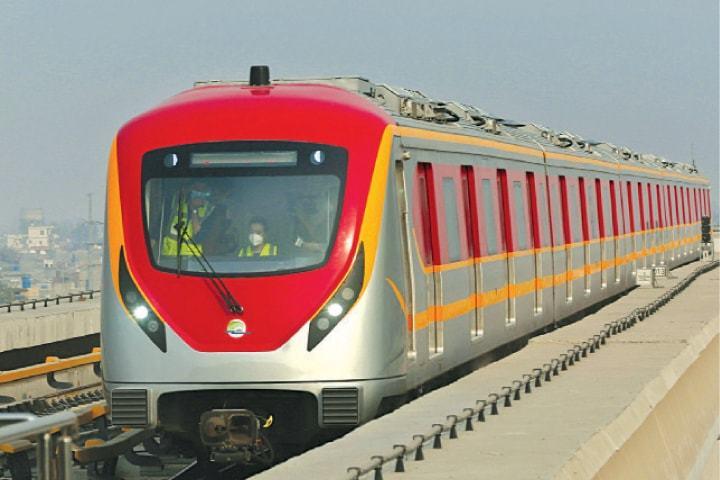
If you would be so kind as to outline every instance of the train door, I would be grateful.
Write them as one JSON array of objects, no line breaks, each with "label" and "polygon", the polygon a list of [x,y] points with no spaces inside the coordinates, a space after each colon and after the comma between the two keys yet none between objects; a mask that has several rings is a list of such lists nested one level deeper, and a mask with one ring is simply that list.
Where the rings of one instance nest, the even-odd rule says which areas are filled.
[{"label": "train door", "polygon": [[675,215],[675,210],[672,201],[671,186],[667,184],[665,188],[666,192],[667,221],[666,229],[668,233],[668,247],[670,254],[670,262],[674,262],[676,254],[675,251],[675,226],[676,222]]},{"label": "train door", "polygon": [[464,213],[466,220],[466,228],[468,251],[468,256],[472,260],[471,287],[473,311],[471,317],[471,323],[470,334],[473,339],[484,336],[484,311],[478,299],[482,297],[483,287],[482,263],[480,261],[481,254],[481,229],[480,218],[485,215],[478,206],[478,187],[473,166],[463,166],[461,170],[462,190]]},{"label": "train door", "polygon": [[[576,200],[577,196],[571,200],[571,186],[565,176],[560,176],[559,179],[561,198],[563,229],[564,234],[565,258],[566,261],[564,266],[565,274],[565,283],[566,287],[565,292],[565,299],[568,304],[573,301],[573,285],[574,273],[573,250],[574,246],[573,243],[575,239],[573,235],[570,207]],[[578,220],[576,215],[574,222]]]},{"label": "train door", "polygon": [[501,198],[498,173],[495,169],[487,168],[476,168],[478,194],[478,212],[480,216],[480,260],[477,264],[479,276],[479,304],[483,329],[490,328],[489,321],[494,325],[499,325],[498,320],[506,323],[509,316],[509,301],[507,296],[509,279],[508,274],[507,243],[504,224],[503,204]]},{"label": "train door", "polygon": [[539,291],[538,298],[538,313],[545,311],[550,311],[552,296],[552,289],[549,296],[545,293],[547,288],[552,288],[553,270],[551,220],[548,191],[549,187],[546,174],[542,173],[537,177],[535,185],[537,203],[536,206],[534,220],[537,226],[535,240],[536,253],[539,257],[537,272],[538,277],[537,282]]},{"label": "train door", "polygon": [[618,180],[616,186],[616,193],[618,225],[618,231],[620,254],[617,258],[621,274],[620,279],[630,279],[634,273],[632,267],[632,260],[630,256],[632,239],[630,233],[630,218],[629,203],[627,197],[627,190],[623,188],[622,181]]},{"label": "train door", "polygon": [[640,219],[640,222],[638,230],[641,238],[641,245],[640,254],[642,257],[642,267],[647,269],[648,265],[647,253],[648,255],[648,234],[647,208],[643,192],[642,185],[639,181],[637,184],[637,191],[638,207]]},{"label": "train door", "polygon": [[406,335],[406,352],[411,360],[416,358],[417,350],[417,341],[416,337],[417,327],[417,318],[412,307],[414,304],[414,285],[413,276],[412,259],[410,247],[411,243],[411,228],[408,205],[408,197],[407,193],[410,191],[406,186],[406,182],[404,164],[402,160],[395,161],[395,182],[398,206],[401,228],[401,245],[403,257],[406,303],[410,308],[405,307],[406,320],[407,324]]},{"label": "train door", "polygon": [[655,198],[657,203],[658,225],[659,230],[658,239],[659,237],[658,243],[659,259],[660,265],[666,265],[666,243],[667,245],[666,236],[666,221],[665,214],[666,210],[661,192],[661,188],[659,184],[655,184]]},{"label": "train door", "polygon": [[681,243],[682,235],[682,229],[683,219],[681,205],[681,198],[678,192],[678,185],[673,185],[674,193],[674,199],[676,218],[676,227],[675,225],[676,239],[675,243],[676,249],[676,257],[679,258],[682,256],[682,241]]},{"label": "train door", "polygon": [[620,259],[624,251],[620,237],[620,233],[622,222],[622,220],[619,216],[619,204],[617,196],[618,191],[614,180],[609,180],[610,203],[611,221],[611,232],[613,239],[612,243],[613,247],[613,279],[616,284],[620,282],[622,276]]},{"label": "train door", "polygon": [[512,224],[512,238],[513,250],[512,254],[513,284],[511,291],[515,303],[516,319],[520,317],[532,319],[533,315],[526,316],[527,313],[535,310],[535,275],[536,257],[530,227],[530,220],[531,216],[529,210],[528,188],[525,175],[513,172],[510,177],[510,216]]},{"label": "train door", "polygon": [[579,179],[580,203],[582,226],[583,254],[584,262],[584,291],[587,296],[591,291],[591,284],[590,265],[592,264],[591,253],[590,215],[592,215],[592,208],[588,205],[590,196],[588,190],[588,186],[582,176]]},{"label": "train door", "polygon": [[504,293],[506,308],[506,325],[511,325],[515,323],[516,319],[516,302],[513,292],[515,281],[515,269],[513,251],[513,236],[512,231],[509,189],[507,171],[502,169],[497,171],[497,176],[498,188],[497,186],[499,214],[502,243],[506,252],[503,262],[503,268],[507,281],[504,288]]},{"label": "train door", "polygon": [[658,226],[657,203],[654,197],[652,187],[650,183],[647,183],[646,186],[648,211],[649,215],[649,228],[648,226],[650,242],[649,250],[650,252],[651,266],[655,266],[659,264],[658,245]]},{"label": "train door", "polygon": [[527,209],[529,221],[531,246],[532,250],[532,267],[534,302],[533,310],[536,315],[542,312],[542,290],[540,283],[543,274],[541,245],[540,236],[539,203],[544,204],[544,196],[538,196],[538,186],[533,172],[526,173],[527,193]]},{"label": "train door", "polygon": [[[694,224],[692,232],[693,238],[695,238],[699,232],[699,212],[696,194],[697,189],[693,187],[691,197],[691,202],[693,206],[693,220]],[[697,241],[692,242],[693,247],[693,251],[698,251],[697,245],[698,245]]]},{"label": "train door", "polygon": [[[467,329],[461,327],[464,323],[471,324],[475,321],[476,302],[473,261],[468,252],[468,226],[466,211],[462,169],[456,165],[433,164],[432,174],[431,191],[435,199],[435,209],[437,216],[437,234],[439,251],[436,257],[439,261],[435,268],[435,285],[439,293],[436,297],[443,322],[437,321],[436,335],[437,339],[435,353],[444,351],[451,356],[449,361],[460,356],[460,345],[466,345]],[[456,309],[452,306],[462,306]]]},{"label": "train door", "polygon": [[687,241],[689,218],[689,213],[687,207],[686,198],[685,187],[681,186],[680,189],[680,196],[683,224],[682,222],[681,235],[682,255],[685,256],[687,255]]},{"label": "train door", "polygon": [[601,288],[607,288],[608,282],[608,273],[614,274],[614,270],[610,272],[610,265],[613,265],[607,258],[613,258],[615,254],[614,244],[608,240],[611,220],[609,213],[609,203],[607,183],[599,179],[595,179],[595,189],[597,212],[598,234],[600,249],[600,266]]},{"label": "train door", "polygon": [[552,256],[553,284],[554,297],[553,302],[555,312],[554,319],[557,320],[563,316],[564,306],[568,296],[567,274],[566,271],[567,266],[566,251],[563,217],[563,206],[561,198],[560,185],[560,181],[558,177],[547,175],[550,219],[551,220]]},{"label": "train door", "polygon": [[416,231],[425,280],[425,284],[416,288],[413,295],[414,309],[418,318],[418,328],[426,327],[428,334],[428,351],[431,356],[442,352],[442,325],[438,316],[438,307],[441,303],[441,288],[439,276],[436,266],[439,262],[439,243],[437,233],[437,217],[434,200],[432,184],[432,166],[428,163],[418,163],[415,178],[415,199],[414,203]]}]

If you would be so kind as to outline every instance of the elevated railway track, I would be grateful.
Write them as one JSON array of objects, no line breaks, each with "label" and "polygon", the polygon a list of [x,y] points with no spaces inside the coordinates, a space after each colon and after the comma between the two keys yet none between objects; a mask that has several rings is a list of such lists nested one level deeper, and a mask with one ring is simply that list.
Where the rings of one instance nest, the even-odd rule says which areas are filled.
[{"label": "elevated railway track", "polygon": [[[0,373],[0,389],[26,382],[43,385],[50,392],[28,398],[5,398],[0,408],[0,466],[3,472],[0,476],[14,479],[51,478],[111,477],[115,474],[119,457],[123,457],[123,475],[131,478],[170,477],[179,479],[198,478],[207,474],[209,465],[186,458],[150,430],[136,429],[121,429],[111,425],[106,415],[108,410],[99,382],[101,351],[96,349],[89,353],[68,358],[49,357],[42,363]],[[397,475],[401,478],[404,471],[415,471],[424,459],[431,457],[471,431],[482,430],[484,424],[530,396],[541,394],[543,386],[583,364],[587,358],[604,349],[607,342],[643,322],[688,287],[697,276],[717,266],[717,262],[706,262],[697,266],[692,265],[692,271],[668,288],[648,290],[643,296],[647,301],[607,322],[583,339],[576,338],[566,351],[545,359],[516,378],[507,378],[499,389],[455,411],[448,411],[443,421],[429,422],[425,430],[419,429],[404,442],[384,447],[378,442],[373,448],[377,453],[344,466],[345,475],[323,477],[324,467],[319,467],[318,478],[361,479]],[[212,468],[213,474],[222,478],[240,478],[256,471],[230,465],[223,468]],[[79,369],[90,370],[96,381],[76,386],[67,381]],[[282,478],[286,463],[281,465],[262,474],[259,478]],[[43,432],[37,433],[38,418],[51,422]],[[8,440],[4,426],[12,425],[15,430],[13,438]],[[17,431],[25,424],[29,433],[18,437]],[[295,461],[302,461],[303,455],[286,464],[292,469]],[[390,422],[390,418],[382,417],[373,423]],[[68,442],[69,457],[62,452]],[[26,423],[17,423],[19,418],[26,418]],[[66,425],[69,417],[75,419]]]}]

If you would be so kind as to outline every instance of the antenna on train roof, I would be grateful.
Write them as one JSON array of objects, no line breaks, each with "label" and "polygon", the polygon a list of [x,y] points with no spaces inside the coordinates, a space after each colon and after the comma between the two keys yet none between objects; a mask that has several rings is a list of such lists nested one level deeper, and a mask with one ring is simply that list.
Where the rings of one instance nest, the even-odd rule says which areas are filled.
[{"label": "antenna on train roof", "polygon": [[251,86],[268,86],[271,84],[270,79],[269,66],[265,65],[255,65],[250,67],[249,84]]}]

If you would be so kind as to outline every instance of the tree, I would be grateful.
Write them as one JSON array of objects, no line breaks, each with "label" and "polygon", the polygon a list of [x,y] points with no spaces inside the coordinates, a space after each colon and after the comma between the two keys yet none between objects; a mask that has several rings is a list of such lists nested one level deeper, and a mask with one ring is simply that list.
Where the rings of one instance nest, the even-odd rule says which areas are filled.
[{"label": "tree", "polygon": [[0,304],[5,304],[13,302],[15,300],[16,290],[1,282],[0,283]]}]

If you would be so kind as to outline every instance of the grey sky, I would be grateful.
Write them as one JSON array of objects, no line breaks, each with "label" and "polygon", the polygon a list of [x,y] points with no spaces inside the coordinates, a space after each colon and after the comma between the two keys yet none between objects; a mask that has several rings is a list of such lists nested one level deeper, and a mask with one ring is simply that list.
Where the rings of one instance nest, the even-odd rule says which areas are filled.
[{"label": "grey sky", "polygon": [[214,2],[14,2],[0,1],[0,230],[15,226],[21,207],[43,207],[51,220],[85,217],[87,192],[96,194],[95,212],[101,211],[108,148],[117,129],[128,119],[202,79],[245,78],[250,64],[269,63],[273,77],[360,74],[376,81],[416,88],[436,98],[461,100],[508,118],[527,120],[660,155],[676,161],[688,161],[692,145],[699,170],[713,179],[715,208],[718,212],[718,0],[652,1],[415,1],[307,2],[240,1]]}]

